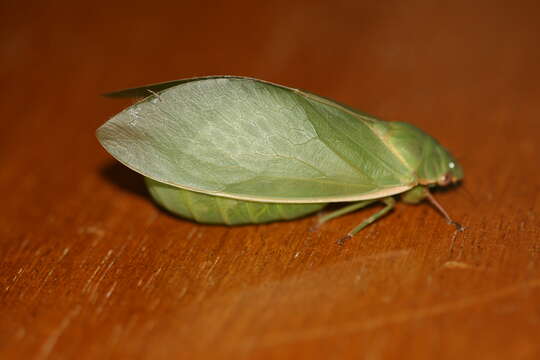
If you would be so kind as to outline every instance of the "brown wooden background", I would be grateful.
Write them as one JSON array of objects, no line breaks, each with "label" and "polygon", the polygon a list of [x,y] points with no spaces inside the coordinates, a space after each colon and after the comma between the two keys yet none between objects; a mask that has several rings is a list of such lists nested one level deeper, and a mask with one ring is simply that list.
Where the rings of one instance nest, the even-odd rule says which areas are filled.
[{"label": "brown wooden background", "polygon": [[[273,2],[235,1],[116,2],[112,1],[2,1],[0,8],[0,190],[0,359],[83,359],[262,358],[449,359],[528,359],[540,357],[540,156],[540,8],[535,1],[288,1]],[[230,74],[250,76],[311,90],[387,119],[411,122],[435,136],[461,160],[466,172],[465,187],[439,193],[437,198],[468,230],[458,234],[428,205],[398,205],[394,212],[340,248],[334,241],[378,206],[335,220],[314,234],[307,231],[316,217],[289,222],[246,227],[203,226],[175,218],[156,208],[148,198],[139,176],[119,165],[96,143],[94,129],[130,102],[101,98],[102,92],[160,81],[210,74]]]}]

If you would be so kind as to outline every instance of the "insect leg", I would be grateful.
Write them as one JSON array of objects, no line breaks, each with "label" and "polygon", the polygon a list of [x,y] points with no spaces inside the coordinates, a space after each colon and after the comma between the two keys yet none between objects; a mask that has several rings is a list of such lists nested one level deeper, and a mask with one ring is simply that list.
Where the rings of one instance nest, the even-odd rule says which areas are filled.
[{"label": "insect leg", "polygon": [[427,194],[427,198],[443,216],[444,216],[448,223],[455,226],[457,231],[459,232],[464,231],[465,227],[455,221],[451,219],[447,212],[444,209],[436,200],[431,194],[428,190]]},{"label": "insect leg", "polygon": [[330,220],[335,218],[349,213],[369,205],[380,200],[378,199],[374,199],[370,200],[366,200],[353,203],[351,205],[345,206],[337,210],[320,217],[318,221],[317,226],[319,226]]},{"label": "insect leg", "polygon": [[360,224],[352,230],[344,237],[338,240],[337,243],[342,246],[345,242],[345,241],[353,237],[357,233],[370,224],[374,222],[383,216],[391,210],[392,210],[395,205],[395,200],[391,197],[380,199],[376,199],[382,201],[387,205],[383,209],[366,219]]}]

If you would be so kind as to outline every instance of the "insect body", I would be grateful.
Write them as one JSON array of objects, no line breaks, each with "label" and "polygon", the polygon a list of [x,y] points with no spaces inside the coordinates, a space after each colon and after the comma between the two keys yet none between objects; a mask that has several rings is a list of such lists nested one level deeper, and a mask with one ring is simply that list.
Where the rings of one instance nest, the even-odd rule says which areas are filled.
[{"label": "insect body", "polygon": [[174,213],[202,223],[219,223],[232,225],[294,219],[318,211],[330,202],[349,202],[347,206],[321,218],[322,222],[378,201],[385,202],[385,208],[352,230],[349,237],[393,208],[394,202],[392,195],[401,194],[404,201],[414,203],[426,198],[433,200],[427,187],[451,184],[462,179],[463,173],[459,163],[434,139],[414,126],[404,123],[382,121],[328,99],[303,91],[250,78],[222,76],[181,80],[118,92],[110,96],[133,96],[150,95],[116,115],[97,130],[97,137],[106,150],[121,162],[145,176],[150,193],[159,204]]}]

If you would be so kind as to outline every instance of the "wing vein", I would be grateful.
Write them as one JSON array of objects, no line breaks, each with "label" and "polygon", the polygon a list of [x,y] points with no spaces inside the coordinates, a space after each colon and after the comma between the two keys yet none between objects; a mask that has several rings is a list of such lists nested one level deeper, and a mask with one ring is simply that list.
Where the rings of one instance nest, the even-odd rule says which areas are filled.
[{"label": "wing vein", "polygon": [[413,170],[403,157],[401,153],[398,152],[394,145],[389,142],[386,137],[381,134],[380,132],[375,129],[367,122],[366,121],[366,125],[374,135],[378,137],[381,142],[387,146],[390,150],[396,157],[405,167],[411,171],[413,171]]}]

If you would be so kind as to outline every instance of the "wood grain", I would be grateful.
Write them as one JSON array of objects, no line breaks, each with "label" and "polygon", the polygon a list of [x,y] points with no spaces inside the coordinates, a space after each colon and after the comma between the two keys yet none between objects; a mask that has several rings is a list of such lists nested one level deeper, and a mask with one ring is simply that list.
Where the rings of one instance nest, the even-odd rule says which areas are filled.
[{"label": "wood grain", "polygon": [[[0,78],[2,119],[0,123],[0,187],[3,193],[0,211],[0,359],[159,359],[183,358],[430,359],[531,359],[540,357],[540,167],[540,47],[540,8],[535,1],[459,1],[447,3],[419,0],[408,2],[316,1],[238,2],[27,2],[3,1],[0,6]],[[468,228],[459,234],[429,205],[398,205],[393,213],[366,229],[342,248],[334,241],[375,210],[377,206],[334,220],[315,233],[308,231],[315,218],[257,226],[230,227],[198,225],[166,214],[151,203],[140,177],[117,163],[97,145],[94,129],[130,102],[100,98],[99,94],[121,88],[185,77],[225,73],[248,76],[311,90],[387,119],[413,123],[439,139],[463,163],[466,179],[461,187],[437,193],[437,198],[453,216]]]}]

